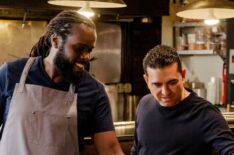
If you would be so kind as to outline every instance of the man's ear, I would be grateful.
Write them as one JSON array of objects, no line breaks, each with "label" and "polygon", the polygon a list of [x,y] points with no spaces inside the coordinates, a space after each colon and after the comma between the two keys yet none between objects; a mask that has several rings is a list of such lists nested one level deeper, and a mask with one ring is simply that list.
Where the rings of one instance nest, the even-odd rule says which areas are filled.
[{"label": "man's ear", "polygon": [[143,77],[148,87],[148,77],[146,73],[145,74],[144,72]]},{"label": "man's ear", "polygon": [[60,37],[56,34],[52,34],[50,38],[52,47],[56,48],[60,47],[59,46]]}]

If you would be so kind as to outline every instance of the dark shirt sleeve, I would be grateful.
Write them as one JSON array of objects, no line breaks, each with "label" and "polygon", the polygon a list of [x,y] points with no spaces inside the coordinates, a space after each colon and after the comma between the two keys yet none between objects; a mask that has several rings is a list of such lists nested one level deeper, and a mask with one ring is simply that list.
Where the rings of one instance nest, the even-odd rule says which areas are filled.
[{"label": "dark shirt sleeve", "polygon": [[0,126],[1,126],[3,122],[4,109],[5,105],[4,107],[5,103],[5,99],[3,93],[4,95],[4,91],[6,80],[5,82],[6,70],[6,64],[3,64],[0,68]]},{"label": "dark shirt sleeve", "polygon": [[9,109],[11,100],[15,85],[16,82],[18,82],[22,71],[27,59],[27,58],[23,59],[19,59],[15,61],[10,61],[0,66],[0,127],[2,124],[2,127],[0,133],[0,137],[3,130],[6,119]]},{"label": "dark shirt sleeve", "polygon": [[133,146],[132,147],[130,151],[130,155],[137,155],[137,145],[138,141],[137,140],[137,135],[136,128],[135,126],[134,140]]},{"label": "dark shirt sleeve", "polygon": [[135,123],[135,127],[134,132],[135,130],[134,135],[134,142],[132,147],[130,151],[130,155],[136,155],[140,152],[138,152],[139,150],[139,146],[140,148],[138,141],[138,136],[137,132],[138,124],[138,118],[139,120],[141,116],[139,116],[142,111],[142,104],[144,103],[144,99],[141,99],[137,107],[136,112]]},{"label": "dark shirt sleeve", "polygon": [[208,109],[204,115],[203,117],[204,119],[203,125],[204,137],[208,144],[211,144],[215,150],[220,154],[218,155],[234,155],[234,136],[230,128],[229,128],[227,123],[220,112],[218,110],[212,109]]},{"label": "dark shirt sleeve", "polygon": [[99,84],[99,91],[96,95],[97,103],[95,109],[94,121],[95,125],[95,133],[100,132],[110,131],[114,130],[113,122],[111,113],[111,109],[109,100],[104,88],[105,87],[101,84]]}]

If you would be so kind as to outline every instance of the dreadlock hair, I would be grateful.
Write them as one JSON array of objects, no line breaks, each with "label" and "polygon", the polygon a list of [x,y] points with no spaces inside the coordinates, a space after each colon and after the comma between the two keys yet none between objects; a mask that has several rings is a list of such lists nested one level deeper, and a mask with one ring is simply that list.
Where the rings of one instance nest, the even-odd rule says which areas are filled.
[{"label": "dreadlock hair", "polygon": [[176,62],[178,65],[178,70],[182,75],[182,67],[180,58],[175,48],[170,47],[165,45],[157,45],[149,51],[146,55],[143,60],[143,68],[145,73],[147,74],[147,67],[154,68],[162,68],[170,65]]},{"label": "dreadlock hair", "polygon": [[51,47],[51,42],[50,38],[52,34],[56,34],[60,36],[63,40],[64,43],[70,33],[71,35],[71,29],[74,23],[75,24],[84,24],[90,27],[95,29],[95,25],[92,20],[89,19],[84,16],[77,13],[76,11],[66,10],[67,11],[63,11],[53,18],[49,23],[47,27],[47,29],[44,35],[40,37],[39,41],[33,46],[31,50],[29,55],[30,57],[41,56],[44,58],[44,57],[48,56],[49,52],[49,50]]}]

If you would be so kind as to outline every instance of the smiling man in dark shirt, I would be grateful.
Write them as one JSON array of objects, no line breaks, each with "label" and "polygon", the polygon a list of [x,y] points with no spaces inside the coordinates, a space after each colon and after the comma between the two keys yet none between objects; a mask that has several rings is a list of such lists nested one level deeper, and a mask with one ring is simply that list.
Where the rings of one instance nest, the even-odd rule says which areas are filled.
[{"label": "smiling man in dark shirt", "polygon": [[0,69],[0,125],[3,125],[1,130],[0,155],[78,155],[82,149],[82,144],[84,136],[91,136],[99,154],[106,155],[123,155],[123,154],[115,134],[112,119],[109,101],[102,84],[96,80],[84,69],[90,60],[90,53],[94,47],[96,42],[96,29],[94,24],[91,20],[80,15],[74,11],[63,11],[50,21],[45,33],[35,45],[32,49],[30,58],[18,60],[4,64]]}]

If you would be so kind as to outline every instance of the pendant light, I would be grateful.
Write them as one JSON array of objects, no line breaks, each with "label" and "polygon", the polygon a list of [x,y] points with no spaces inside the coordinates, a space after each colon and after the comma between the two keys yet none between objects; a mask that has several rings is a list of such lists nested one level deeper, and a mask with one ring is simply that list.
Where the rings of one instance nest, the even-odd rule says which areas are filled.
[{"label": "pendant light", "polygon": [[89,6],[92,8],[118,8],[125,7],[127,6],[123,0],[48,0],[49,5],[50,4],[63,6],[78,7],[82,7],[88,2],[89,2]]},{"label": "pendant light", "polygon": [[234,2],[232,2],[228,0],[196,0],[184,6],[181,11],[177,12],[177,14],[176,15],[183,18],[194,19],[211,19],[211,14],[213,17],[213,19],[220,19],[233,18],[234,16]]},{"label": "pendant light", "polygon": [[91,16],[92,18],[95,14],[94,11],[90,8],[89,1],[87,1],[83,7],[79,10],[77,12],[80,14],[90,18]]},{"label": "pendant light", "polygon": [[81,9],[77,11],[78,13],[83,15],[87,17],[91,17],[95,15],[94,11],[90,8],[119,8],[128,6],[123,2],[125,1],[121,0],[48,0],[49,5],[50,4],[63,6],[78,7],[82,7]]},{"label": "pendant light", "polygon": [[204,22],[206,25],[216,25],[221,21],[215,17],[213,9],[210,9],[208,13],[210,13],[208,15],[208,19],[205,19]]}]

